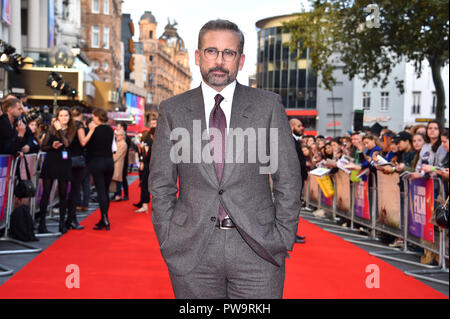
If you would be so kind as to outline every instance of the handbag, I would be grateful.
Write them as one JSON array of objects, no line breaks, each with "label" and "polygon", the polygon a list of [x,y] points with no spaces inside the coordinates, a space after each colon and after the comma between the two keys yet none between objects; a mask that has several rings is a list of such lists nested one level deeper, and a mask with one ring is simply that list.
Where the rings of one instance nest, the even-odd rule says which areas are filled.
[{"label": "handbag", "polygon": [[445,203],[443,204],[439,204],[435,209],[435,220],[437,225],[443,228],[448,228],[448,224],[449,210],[448,205],[449,197],[447,197],[447,199]]},{"label": "handbag", "polygon": [[25,156],[22,157],[24,159],[26,172],[27,174],[27,179],[25,180],[24,181],[21,177],[20,171],[15,182],[14,191],[14,195],[18,198],[25,198],[34,197],[36,192],[35,187],[32,181],[31,180],[30,174],[27,162]]},{"label": "handbag", "polygon": [[75,156],[71,158],[72,162],[72,167],[75,168],[79,168],[86,167],[86,160],[84,155],[78,155],[80,156]]}]

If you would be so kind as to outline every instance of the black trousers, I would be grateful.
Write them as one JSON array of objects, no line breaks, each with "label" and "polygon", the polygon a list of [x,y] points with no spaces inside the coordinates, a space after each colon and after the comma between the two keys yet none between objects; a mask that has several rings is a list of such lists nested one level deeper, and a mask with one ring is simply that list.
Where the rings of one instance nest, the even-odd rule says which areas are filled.
[{"label": "black trousers", "polygon": [[[39,207],[40,207],[40,224],[45,226],[45,219],[50,195],[54,179],[43,179],[43,191]],[[59,180],[57,186],[58,186],[59,204],[59,213],[60,223],[64,222],[65,217],[68,205],[67,194],[68,185],[69,181]]]},{"label": "black trousers", "polygon": [[[124,192],[124,196],[127,197],[129,196],[128,187],[127,174],[128,176],[128,168],[129,162],[128,164],[128,159],[126,156],[123,168],[122,179],[122,185]],[[121,196],[121,194],[118,195]]]},{"label": "black trousers", "polygon": [[89,169],[92,175],[97,193],[98,200],[100,207],[101,214],[107,216],[109,208],[109,188],[112,178],[114,171],[114,163],[112,158],[106,157],[95,157],[90,160],[88,164]]},{"label": "black trousers", "polygon": [[149,170],[145,166],[143,171],[140,170],[139,173],[140,180],[141,194],[140,202],[143,203],[149,203],[150,201],[150,195],[148,186]]},{"label": "black trousers", "polygon": [[72,174],[71,187],[69,195],[68,206],[68,221],[69,223],[76,219],[76,210],[77,202],[80,197],[81,189],[81,185],[84,179],[88,173],[88,167],[78,167],[76,168],[72,168]]}]

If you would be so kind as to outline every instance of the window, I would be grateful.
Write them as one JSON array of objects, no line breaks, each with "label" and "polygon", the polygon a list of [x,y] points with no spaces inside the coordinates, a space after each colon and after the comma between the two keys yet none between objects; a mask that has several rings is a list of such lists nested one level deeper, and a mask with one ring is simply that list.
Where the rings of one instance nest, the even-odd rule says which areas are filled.
[{"label": "window", "polygon": [[153,39],[153,31],[150,31],[149,34],[149,38],[152,39]]},{"label": "window", "polygon": [[343,98],[341,97],[330,97],[326,99],[330,102],[342,102],[343,100]]},{"label": "window", "polygon": [[108,49],[110,48],[109,43],[109,27],[104,27],[103,34],[103,47],[104,49]]},{"label": "window", "polygon": [[421,93],[420,91],[411,92],[413,93],[413,99],[412,114],[420,114],[420,107]]},{"label": "window", "polygon": [[99,66],[99,62],[97,61],[92,61],[91,66],[94,71],[98,70]]},{"label": "window", "polygon": [[381,92],[381,97],[380,110],[383,111],[388,111],[389,107],[389,92]]},{"label": "window", "polygon": [[96,25],[92,26],[92,42],[91,47],[94,48],[99,48],[100,46],[100,30],[99,26],[94,26]]},{"label": "window", "polygon": [[109,15],[110,11],[109,0],[104,0],[104,3],[103,12],[105,15]]},{"label": "window", "polygon": [[431,113],[434,114],[436,113],[437,99],[436,92],[432,92],[432,102]]},{"label": "window", "polygon": [[366,110],[370,110],[370,92],[363,92],[362,103],[363,109]]},{"label": "window", "polygon": [[100,13],[100,0],[92,0],[92,13],[95,13],[96,14]]},{"label": "window", "polygon": [[102,67],[104,71],[107,71],[109,67],[109,65],[107,61],[103,62],[103,63]]}]

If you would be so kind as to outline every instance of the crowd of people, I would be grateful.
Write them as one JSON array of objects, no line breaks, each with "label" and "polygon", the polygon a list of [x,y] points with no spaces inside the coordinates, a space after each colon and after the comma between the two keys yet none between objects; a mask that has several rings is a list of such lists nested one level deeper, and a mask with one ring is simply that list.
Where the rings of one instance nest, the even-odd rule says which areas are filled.
[{"label": "crowd of people", "polygon": [[[370,174],[379,171],[385,174],[401,174],[408,171],[411,178],[430,177],[436,176],[442,180],[444,200],[448,197],[449,165],[449,133],[448,128],[443,128],[438,121],[432,120],[425,124],[405,127],[403,131],[397,132],[384,128],[377,132],[369,128],[361,132],[346,132],[345,136],[336,137],[312,136],[303,134],[303,129],[299,120],[293,119],[291,123],[292,132],[303,153],[300,157],[304,170],[309,171],[320,167],[330,169],[331,174],[339,171],[338,162],[343,158],[347,164],[342,167],[351,171],[351,180],[356,182],[356,178],[368,178],[370,187],[376,183],[376,174]],[[428,264],[437,262],[432,253],[426,251],[421,259],[421,263]],[[399,247],[404,243],[399,239],[392,238],[391,247]],[[324,217],[324,210],[315,210],[314,215],[318,217]],[[342,219],[341,223],[345,225],[348,221]],[[437,182],[435,189],[440,190]],[[439,192],[435,191],[435,199]],[[400,183],[400,190],[404,185]],[[367,174],[363,174],[366,169]]]},{"label": "crowd of people", "polygon": [[[79,230],[85,228],[77,221],[77,211],[87,211],[91,197],[91,184],[95,185],[96,199],[100,207],[100,221],[95,225],[94,230],[110,230],[110,222],[108,212],[111,201],[125,201],[129,199],[127,178],[130,166],[129,155],[133,153],[139,154],[138,163],[141,191],[140,201],[134,205],[138,207],[137,212],[148,212],[150,197],[148,190],[148,171],[152,140],[156,124],[156,117],[152,119],[152,129],[145,131],[132,139],[127,133],[127,123],[121,122],[114,128],[108,124],[108,114],[104,109],[98,108],[94,109],[91,114],[83,113],[80,107],[59,107],[54,115],[49,114],[48,121],[44,121],[42,116],[33,116],[22,100],[10,93],[1,103],[0,120],[0,154],[16,157],[30,154],[45,153],[42,164],[39,177],[42,181],[42,193],[39,205],[39,210],[35,216],[38,233],[48,233],[46,222],[51,192],[54,182],[57,181],[57,186],[59,213],[59,231],[63,234],[72,229]],[[110,198],[110,190],[115,187],[115,193]]]},{"label": "crowd of people", "polygon": [[[64,233],[71,229],[84,229],[77,221],[77,211],[87,211],[90,198],[91,183],[95,185],[101,216],[94,229],[110,229],[110,223],[108,214],[110,202],[129,200],[127,176],[130,168],[130,150],[137,154],[137,169],[139,173],[141,195],[138,202],[133,204],[139,213],[149,211],[150,196],[148,186],[150,156],[156,124],[156,117],[150,122],[151,129],[143,132],[132,139],[127,134],[127,123],[120,122],[114,130],[108,123],[107,111],[96,108],[91,115],[84,114],[79,107],[60,107],[47,124],[38,118],[27,121],[26,112],[23,101],[12,95],[8,95],[2,102],[0,118],[0,154],[15,155],[46,152],[40,175],[43,191],[36,220],[38,221],[37,233],[47,233],[46,220],[48,204],[53,184],[57,180],[59,203],[59,232]],[[368,129],[363,132],[346,132],[345,136],[332,137],[305,135],[301,121],[293,118],[290,122],[305,182],[309,171],[319,167],[330,168],[332,173],[338,170],[338,161],[344,158],[353,178],[366,170],[368,173],[380,171],[385,174],[400,174],[408,170],[413,178],[436,175],[443,180],[445,197],[448,197],[448,180],[449,176],[448,159],[449,155],[448,128],[443,128],[438,121],[432,120],[425,125],[419,124],[397,132],[384,128],[377,132]],[[377,182],[371,179],[377,174],[366,174],[370,185]],[[305,243],[305,236],[297,236],[297,243]],[[110,197],[111,184],[115,185],[114,195]],[[323,218],[323,210],[315,215]],[[400,243],[396,240],[394,246]]]}]

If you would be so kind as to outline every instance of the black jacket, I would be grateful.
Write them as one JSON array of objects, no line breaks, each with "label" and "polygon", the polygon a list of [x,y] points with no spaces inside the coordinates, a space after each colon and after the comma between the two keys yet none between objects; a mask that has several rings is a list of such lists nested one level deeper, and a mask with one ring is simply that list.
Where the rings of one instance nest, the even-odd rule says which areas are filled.
[{"label": "black jacket", "polygon": [[0,116],[0,154],[11,155],[15,156],[17,152],[21,150],[26,143],[26,139],[18,137],[18,133],[16,129],[16,122],[12,127],[8,115],[5,113]]},{"label": "black jacket", "polygon": [[293,138],[295,145],[296,150],[300,164],[302,180],[304,184],[305,180],[306,181],[308,174],[307,168],[306,165],[306,160],[303,154],[301,147],[300,141],[297,141],[293,136]]}]

